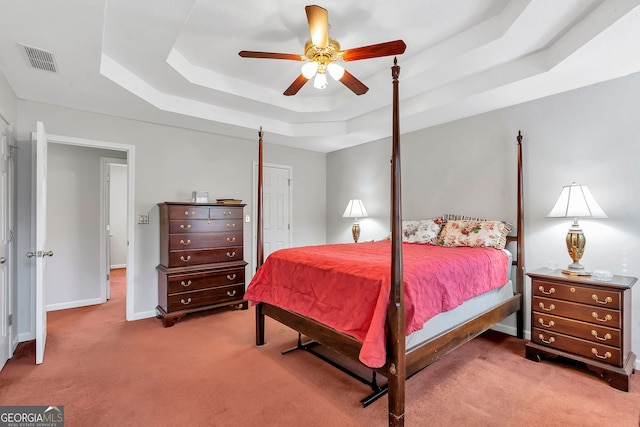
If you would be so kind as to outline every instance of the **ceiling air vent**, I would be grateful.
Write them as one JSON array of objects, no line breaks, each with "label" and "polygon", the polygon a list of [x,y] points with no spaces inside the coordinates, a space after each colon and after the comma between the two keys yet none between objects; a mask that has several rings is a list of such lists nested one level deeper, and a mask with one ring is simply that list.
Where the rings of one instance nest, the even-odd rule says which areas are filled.
[{"label": "ceiling air vent", "polygon": [[55,57],[54,53],[49,51],[25,45],[21,45],[24,49],[28,60],[30,64],[33,68],[54,72],[57,72]]}]

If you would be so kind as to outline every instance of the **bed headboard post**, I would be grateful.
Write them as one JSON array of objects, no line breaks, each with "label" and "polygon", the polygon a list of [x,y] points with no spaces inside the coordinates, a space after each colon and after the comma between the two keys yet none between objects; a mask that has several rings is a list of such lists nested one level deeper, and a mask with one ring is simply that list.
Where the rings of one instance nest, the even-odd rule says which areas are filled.
[{"label": "bed headboard post", "polygon": [[258,133],[259,137],[258,164],[258,173],[257,196],[256,227],[257,247],[256,270],[260,268],[264,262],[263,227],[263,210],[262,206],[263,200],[263,132],[261,126]]},{"label": "bed headboard post", "polygon": [[517,286],[516,291],[522,295],[521,308],[517,313],[516,322],[517,320],[517,338],[524,339],[524,324],[525,314],[524,287],[525,273],[524,237],[525,233],[524,224],[524,204],[523,181],[522,141],[523,137],[520,130],[518,132],[517,138],[518,156],[518,168],[517,175],[518,179],[517,198],[517,250],[516,255],[517,259],[516,274]]},{"label": "bed headboard post", "polygon": [[392,158],[392,177],[391,240],[392,251],[391,262],[391,278],[390,301],[387,314],[388,326],[387,361],[389,396],[389,426],[404,426],[404,420],[406,365],[405,337],[406,333],[404,299],[402,259],[402,235],[401,231],[402,219],[400,147],[398,86],[398,80],[400,68],[397,64],[397,58],[394,58],[394,64],[392,68],[393,86]]}]

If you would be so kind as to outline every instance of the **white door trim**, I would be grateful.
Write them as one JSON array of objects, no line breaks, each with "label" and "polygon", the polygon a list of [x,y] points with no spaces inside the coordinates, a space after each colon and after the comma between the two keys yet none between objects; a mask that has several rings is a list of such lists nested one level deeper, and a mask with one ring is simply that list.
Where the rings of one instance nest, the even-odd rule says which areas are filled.
[{"label": "white door trim", "polygon": [[135,229],[134,225],[135,177],[135,145],[87,139],[55,135],[48,135],[48,139],[50,143],[55,143],[121,151],[126,152],[127,156],[127,232],[128,247],[127,262],[127,270],[126,277],[127,281],[126,296],[126,320],[137,320],[134,309],[135,305],[134,300],[135,294],[134,290],[135,286],[134,280],[135,262]]}]

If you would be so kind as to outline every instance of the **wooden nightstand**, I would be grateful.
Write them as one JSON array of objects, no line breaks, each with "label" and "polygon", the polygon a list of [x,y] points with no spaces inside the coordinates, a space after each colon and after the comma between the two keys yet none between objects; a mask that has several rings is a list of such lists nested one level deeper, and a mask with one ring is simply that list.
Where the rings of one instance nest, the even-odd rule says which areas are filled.
[{"label": "wooden nightstand", "polygon": [[585,363],[588,368],[598,374],[613,387],[628,392],[630,375],[634,372],[636,356],[631,350],[631,289],[638,278],[614,275],[612,280],[607,282],[595,280],[588,276],[575,277],[566,275],[558,271],[543,268],[527,274],[532,280],[531,342],[526,344],[526,358],[539,362],[543,357],[554,358],[561,356]]}]

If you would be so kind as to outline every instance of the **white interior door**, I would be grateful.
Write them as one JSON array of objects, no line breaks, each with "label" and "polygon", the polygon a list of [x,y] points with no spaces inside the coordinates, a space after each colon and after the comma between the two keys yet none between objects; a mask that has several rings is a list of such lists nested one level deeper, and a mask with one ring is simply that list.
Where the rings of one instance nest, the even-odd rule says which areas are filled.
[{"label": "white interior door", "polygon": [[288,248],[290,245],[290,191],[291,169],[287,167],[271,166],[265,165],[263,171],[263,193],[264,257],[267,258],[270,253],[283,248]]},{"label": "white interior door", "polygon": [[35,325],[36,335],[36,364],[40,364],[43,362],[47,333],[46,290],[45,277],[46,261],[47,257],[53,256],[53,252],[48,250],[46,243],[46,217],[47,195],[47,153],[48,143],[45,128],[43,122],[37,122],[36,141],[36,174],[35,178],[36,196],[35,200],[36,218],[36,243],[35,252],[30,252],[26,255],[31,258],[35,258],[36,268],[36,321]]},{"label": "white interior door", "polygon": [[10,297],[8,276],[7,249],[9,243],[7,221],[7,197],[8,193],[7,182],[8,180],[7,167],[9,152],[7,135],[1,134],[0,161],[0,299],[0,370],[2,368],[11,355],[11,347],[10,326],[8,320]]}]

